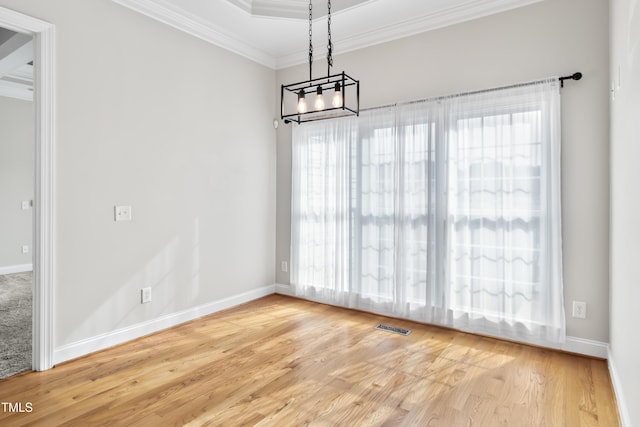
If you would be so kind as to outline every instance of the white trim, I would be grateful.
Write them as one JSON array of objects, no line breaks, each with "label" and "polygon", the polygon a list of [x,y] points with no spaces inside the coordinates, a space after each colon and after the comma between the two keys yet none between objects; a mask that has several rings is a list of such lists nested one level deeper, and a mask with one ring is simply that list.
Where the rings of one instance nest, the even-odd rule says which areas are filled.
[{"label": "white trim", "polygon": [[0,46],[0,77],[7,77],[23,66],[27,64],[33,60],[33,41],[31,36],[20,33],[16,33],[2,44]]},{"label": "white trim", "polygon": [[55,106],[54,70],[55,46],[55,27],[51,24],[0,6],[0,26],[15,31],[31,35],[34,39],[34,71],[35,145],[34,226],[34,259],[33,332],[33,361],[32,366],[34,370],[45,370],[52,367],[53,333],[54,243],[54,200]]},{"label": "white trim", "polygon": [[[164,0],[111,0],[116,3],[237,54],[276,70],[304,63],[307,59],[306,51],[299,51],[277,58],[227,33],[225,29],[214,26],[210,23]],[[415,18],[396,23],[343,39],[339,41],[339,54],[386,42],[505,11],[539,2],[544,0],[471,0],[460,5]],[[244,0],[237,0],[232,2],[245,4],[245,12],[248,2]]]},{"label": "white trim", "polygon": [[[254,17],[264,17],[307,20],[308,14],[308,4],[299,0],[226,0],[240,8],[246,13]],[[342,0],[332,6],[332,12],[335,16],[340,12],[351,8],[358,7],[377,0]],[[322,18],[327,16],[326,6],[320,5],[324,7],[315,8],[313,18],[316,19]]]},{"label": "white trim", "polygon": [[[563,351],[605,359],[608,357],[608,343],[576,337],[571,336],[567,336],[564,344],[558,344],[535,342],[530,342],[529,344],[555,349]],[[298,296],[297,296],[290,285],[282,284],[275,284],[275,293],[297,297],[312,301],[314,300]],[[319,300],[315,302],[323,302]],[[526,341],[521,341],[526,344]]]},{"label": "white trim", "polygon": [[618,372],[616,368],[613,356],[610,347],[608,349],[608,366],[614,392],[616,398],[621,427],[630,427],[632,426],[630,414],[627,406]]},{"label": "white trim", "polygon": [[[471,2],[440,10],[436,12],[388,25],[384,27],[372,29],[371,31],[340,39],[336,53],[338,55],[360,49],[427,32],[498,13],[539,2],[544,0],[503,0],[483,1],[473,0]],[[278,70],[296,65],[303,64],[308,60],[308,51],[300,50],[291,54],[276,58],[276,69]]]},{"label": "white trim", "polygon": [[143,322],[85,339],[56,348],[54,352],[54,363],[58,363],[76,358],[154,333],[180,324],[266,296],[275,293],[275,285],[268,285],[263,287],[219,300]]},{"label": "white trim", "polygon": [[31,264],[23,264],[21,265],[16,265],[10,266],[0,267],[0,275],[3,275],[19,273],[28,272],[33,270],[33,265]]},{"label": "white trim", "polygon": [[[338,49],[335,54],[341,54],[368,47],[457,24],[539,2],[544,0],[496,0],[490,1],[474,0],[469,2],[432,13],[382,27],[376,28],[370,31],[341,39],[337,42]],[[281,69],[305,63],[308,59],[308,52],[301,50],[290,54],[276,58],[276,69]],[[324,53],[326,46],[320,46],[316,51]]]},{"label": "white trim", "polygon": [[0,80],[0,96],[12,98],[27,101],[33,101],[33,92],[30,86],[22,84],[6,81]]},{"label": "white trim", "polygon": [[22,73],[25,68],[29,70],[33,68],[26,64],[33,61],[33,40],[31,36],[19,33],[17,33],[0,46],[0,96],[13,98],[30,101],[33,99],[32,76],[32,72]]},{"label": "white trim", "polygon": [[567,336],[564,344],[556,345],[558,346],[549,345],[549,347],[568,352],[585,355],[598,358],[605,359],[608,357],[608,343],[599,341],[582,338],[579,337]]},{"label": "white trim", "polygon": [[191,35],[218,46],[270,68],[275,68],[275,59],[263,51],[226,34],[223,29],[217,28],[208,23],[200,18],[181,9],[168,2],[161,0],[111,0],[116,3]]},{"label": "white trim", "polygon": [[275,293],[280,294],[291,296],[296,296],[291,286],[287,284],[275,284]]}]

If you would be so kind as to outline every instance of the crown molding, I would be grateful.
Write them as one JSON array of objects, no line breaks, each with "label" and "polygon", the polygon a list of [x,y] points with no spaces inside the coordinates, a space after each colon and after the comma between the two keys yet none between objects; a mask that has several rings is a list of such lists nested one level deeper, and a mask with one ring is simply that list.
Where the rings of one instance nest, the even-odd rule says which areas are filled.
[{"label": "crown molding", "polygon": [[[116,3],[232,52],[273,69],[280,69],[304,63],[307,59],[307,52],[302,50],[280,57],[274,57],[260,49],[256,48],[219,28],[179,8],[164,0],[111,0]],[[340,40],[338,44],[340,54],[429,31],[543,1],[542,0],[471,0],[462,4],[392,24]],[[245,10],[252,5],[248,0],[234,0],[230,2]]]},{"label": "crown molding", "polygon": [[34,45],[32,36],[27,34],[17,33],[12,37],[0,46],[0,96],[32,101],[33,99],[33,67],[28,65],[29,61],[33,61]]},{"label": "crown molding", "polygon": [[[308,20],[309,8],[308,3],[297,0],[226,0],[230,3],[238,7],[250,15],[255,16],[297,19]],[[331,7],[334,14],[351,8],[361,6],[376,0],[342,0]],[[314,14],[313,20],[322,18],[327,16],[327,0],[320,1],[316,1],[313,6]]]},{"label": "crown molding", "polygon": [[198,17],[172,5],[162,0],[111,0],[114,2],[165,24],[215,45],[273,69],[275,66],[275,58],[268,54],[245,43],[204,21]]},{"label": "crown molding", "polygon": [[33,101],[33,90],[30,86],[7,81],[0,80],[0,96],[5,97],[13,98],[28,101]]},{"label": "crown molding", "polygon": [[[464,4],[440,10],[436,12],[400,22],[377,28],[371,31],[343,39],[337,43],[339,50],[338,54],[345,53],[429,31],[457,24],[539,2],[545,0],[494,0],[489,2],[481,0],[472,0]],[[276,58],[276,69],[281,69],[305,63],[308,59],[308,52],[301,50],[291,54]]]},{"label": "crown molding", "polygon": [[226,0],[230,3],[240,8],[247,13],[253,16],[257,15],[282,17],[291,18],[299,18],[308,16],[308,5],[294,0],[281,0],[277,2],[271,2],[263,0]]}]

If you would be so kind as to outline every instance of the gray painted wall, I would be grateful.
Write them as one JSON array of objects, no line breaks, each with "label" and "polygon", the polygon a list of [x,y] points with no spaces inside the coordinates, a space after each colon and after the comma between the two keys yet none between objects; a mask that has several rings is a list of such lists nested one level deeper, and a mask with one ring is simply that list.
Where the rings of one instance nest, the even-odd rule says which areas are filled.
[{"label": "gray painted wall", "polygon": [[640,342],[638,338],[640,286],[640,168],[638,164],[640,157],[640,0],[611,0],[611,84],[615,91],[615,98],[611,100],[611,318],[611,358],[610,362],[614,369],[622,392],[618,397],[627,409],[627,426],[640,426],[640,368],[638,362],[640,358]]},{"label": "gray painted wall", "polygon": [[[567,83],[562,93],[563,111],[563,234],[565,305],[568,335],[605,342],[609,341],[608,262],[609,187],[608,104],[608,2],[604,0],[547,0],[529,6],[337,56],[334,63],[334,71],[344,71],[361,80],[362,106],[369,107],[510,84],[581,71],[584,75],[583,81]],[[289,261],[290,215],[291,125],[283,125],[277,130],[278,139],[276,277],[278,283],[289,284],[289,275],[280,270],[280,261]],[[303,80],[307,71],[306,64],[279,71],[276,76],[278,85]],[[575,319],[571,317],[571,300],[587,301],[587,319]],[[334,40],[336,53],[340,53],[340,41],[338,37]],[[316,65],[313,69],[323,72],[323,67]]]},{"label": "gray painted wall", "polygon": [[[0,269],[8,267],[27,265],[32,263],[32,209],[22,210],[21,201],[29,201],[33,199],[34,131],[34,114],[32,102],[4,97],[0,97]],[[29,245],[29,253],[23,254],[21,250],[23,245]]]},{"label": "gray painted wall", "polygon": [[[272,125],[275,96],[275,72],[106,0],[74,1],[0,0],[0,5],[52,23],[56,25],[56,119],[57,131],[55,197],[55,348],[265,286],[274,283],[275,211],[275,134]],[[133,222],[114,222],[114,205],[132,205]],[[153,302],[140,305],[140,288],[153,287]]]}]

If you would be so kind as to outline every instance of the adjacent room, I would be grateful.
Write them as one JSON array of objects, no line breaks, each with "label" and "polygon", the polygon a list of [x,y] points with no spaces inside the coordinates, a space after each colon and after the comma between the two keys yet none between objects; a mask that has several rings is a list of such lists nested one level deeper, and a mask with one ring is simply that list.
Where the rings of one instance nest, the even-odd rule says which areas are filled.
[{"label": "adjacent room", "polygon": [[0,237],[0,365],[0,378],[5,378],[31,368],[32,322],[32,277],[33,273],[32,256],[32,205],[34,182],[34,134],[32,37],[0,27]]},{"label": "adjacent room", "polygon": [[[637,0],[189,0],[97,0],[79,1],[0,0],[0,377],[0,425],[477,425],[640,426],[640,376],[636,335],[640,242],[640,173],[637,167],[640,105],[640,5]],[[19,305],[21,326],[8,326]],[[7,304],[18,281],[23,293]]]}]

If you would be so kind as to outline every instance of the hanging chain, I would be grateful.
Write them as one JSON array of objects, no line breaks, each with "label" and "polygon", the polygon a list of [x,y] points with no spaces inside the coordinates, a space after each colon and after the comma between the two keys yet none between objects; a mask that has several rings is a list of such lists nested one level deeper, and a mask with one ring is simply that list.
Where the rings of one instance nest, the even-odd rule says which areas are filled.
[{"label": "hanging chain", "polygon": [[312,80],[312,68],[313,56],[312,35],[312,0],[310,0],[309,3],[309,58],[309,80]]},{"label": "hanging chain", "polygon": [[331,0],[328,0],[328,41],[327,70],[327,76],[331,75],[330,74],[331,67],[333,66],[333,59],[332,55],[333,49],[331,34]]}]

